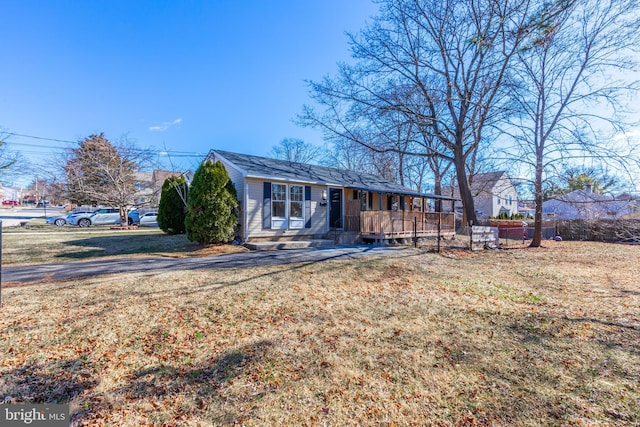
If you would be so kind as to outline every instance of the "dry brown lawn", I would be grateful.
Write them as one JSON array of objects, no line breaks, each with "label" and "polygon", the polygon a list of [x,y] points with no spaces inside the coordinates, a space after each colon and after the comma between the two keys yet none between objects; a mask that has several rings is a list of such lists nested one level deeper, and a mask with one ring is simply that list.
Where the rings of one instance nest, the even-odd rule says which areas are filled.
[{"label": "dry brown lawn", "polygon": [[87,230],[75,228],[65,228],[60,231],[56,227],[52,232],[51,227],[35,231],[20,229],[3,232],[3,242],[2,265],[13,266],[50,263],[81,261],[93,259],[144,257],[152,256],[182,258],[216,255],[224,253],[246,251],[245,247],[234,245],[202,245],[189,241],[185,235],[167,235],[159,230],[110,230],[105,227],[97,227]]},{"label": "dry brown lawn", "polygon": [[169,272],[120,276],[6,289],[0,319],[0,399],[9,402],[70,402],[74,425],[178,425],[199,426],[222,425],[312,425],[557,426],[634,426],[640,424],[640,256],[639,247],[592,243],[550,242],[546,248],[508,251],[429,253],[411,250],[408,256],[237,270]]}]

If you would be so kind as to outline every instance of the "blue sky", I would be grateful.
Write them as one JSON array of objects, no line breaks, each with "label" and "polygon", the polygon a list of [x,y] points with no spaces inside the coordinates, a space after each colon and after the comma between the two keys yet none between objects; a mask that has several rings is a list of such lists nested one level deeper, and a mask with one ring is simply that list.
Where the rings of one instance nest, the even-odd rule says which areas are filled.
[{"label": "blue sky", "polygon": [[[53,139],[76,141],[90,134],[104,132],[108,138],[116,139],[125,134],[136,141],[138,146],[185,152],[205,153],[215,148],[263,156],[284,138],[298,138],[321,146],[323,138],[318,131],[298,127],[291,121],[310,100],[303,80],[317,80],[336,71],[336,62],[350,60],[346,31],[355,32],[378,10],[370,0],[297,0],[193,1],[129,0],[51,1],[20,0],[0,2],[0,14],[3,18],[3,35],[0,39],[3,65],[0,69],[0,126],[7,132]],[[13,136],[9,140],[11,148],[36,161],[60,152],[65,143]]]}]

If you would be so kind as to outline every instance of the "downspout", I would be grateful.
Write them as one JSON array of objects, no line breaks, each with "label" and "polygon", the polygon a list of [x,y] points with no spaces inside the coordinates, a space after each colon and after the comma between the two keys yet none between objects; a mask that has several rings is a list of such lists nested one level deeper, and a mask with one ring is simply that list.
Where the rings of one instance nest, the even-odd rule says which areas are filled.
[{"label": "downspout", "polygon": [[249,191],[249,187],[248,183],[245,183],[244,207],[243,212],[244,210],[243,216],[244,214],[244,242],[247,242],[249,233],[248,220],[248,211]]}]

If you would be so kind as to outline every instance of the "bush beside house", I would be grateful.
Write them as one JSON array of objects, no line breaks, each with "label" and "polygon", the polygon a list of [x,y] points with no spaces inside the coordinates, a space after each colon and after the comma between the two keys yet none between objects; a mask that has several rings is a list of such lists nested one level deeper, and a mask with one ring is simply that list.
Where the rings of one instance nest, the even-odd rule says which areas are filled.
[{"label": "bush beside house", "polygon": [[185,233],[186,206],[188,195],[188,185],[186,179],[182,176],[170,176],[163,183],[157,218],[159,228],[166,233],[171,234],[181,234]]},{"label": "bush beside house", "polygon": [[189,240],[198,242],[202,244],[219,243],[228,243],[234,239],[238,223],[238,217],[237,213],[239,204],[236,190],[224,166],[218,161],[214,163],[210,161],[204,161],[196,171],[193,178],[187,201],[187,210],[185,222],[187,236]]}]

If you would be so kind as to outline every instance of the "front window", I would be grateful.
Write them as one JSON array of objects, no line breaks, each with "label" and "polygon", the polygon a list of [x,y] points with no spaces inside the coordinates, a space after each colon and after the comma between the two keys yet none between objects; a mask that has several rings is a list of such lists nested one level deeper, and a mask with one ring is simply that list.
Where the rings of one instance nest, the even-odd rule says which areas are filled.
[{"label": "front window", "polygon": [[272,186],[272,217],[281,218],[286,218],[287,216],[286,210],[287,192],[287,186],[284,184],[277,184],[273,183]]},{"label": "front window", "polygon": [[303,218],[304,188],[303,186],[291,185],[290,188],[290,217],[298,219]]},{"label": "front window", "polygon": [[304,215],[304,207],[305,199],[304,186],[298,185],[292,185],[272,183],[271,217],[272,221],[272,228],[281,229],[297,229],[304,228],[305,224]]}]

